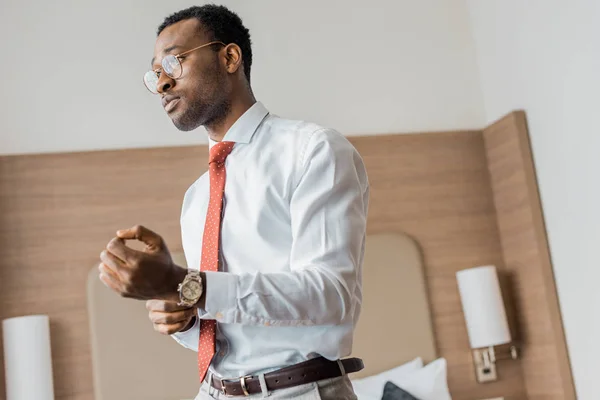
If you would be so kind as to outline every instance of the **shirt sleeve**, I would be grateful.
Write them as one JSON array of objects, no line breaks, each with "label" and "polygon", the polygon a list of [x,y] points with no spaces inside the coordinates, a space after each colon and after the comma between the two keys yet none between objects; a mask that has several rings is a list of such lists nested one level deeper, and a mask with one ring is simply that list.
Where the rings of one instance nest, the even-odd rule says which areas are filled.
[{"label": "shirt sleeve", "polygon": [[289,264],[281,269],[286,272],[235,274],[224,272],[207,272],[206,310],[207,316],[223,323],[275,326],[285,326],[336,325],[345,323],[354,316],[355,309],[362,299],[360,278],[364,251],[369,193],[369,186],[365,167],[359,154],[346,138],[334,131],[323,129],[312,134],[300,156],[296,188],[293,192],[290,203],[291,227],[293,240]]},{"label": "shirt sleeve", "polygon": [[197,352],[198,351],[199,337],[200,318],[197,317],[193,326],[187,330],[182,332],[178,332],[171,335],[171,337],[184,347]]}]

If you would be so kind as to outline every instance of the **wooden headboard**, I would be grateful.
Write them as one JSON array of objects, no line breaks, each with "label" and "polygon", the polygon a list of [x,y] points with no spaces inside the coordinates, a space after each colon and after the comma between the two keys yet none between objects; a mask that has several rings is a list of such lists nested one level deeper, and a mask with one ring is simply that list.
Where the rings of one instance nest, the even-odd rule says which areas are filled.
[{"label": "wooden headboard", "polygon": [[[485,130],[357,137],[350,138],[365,160],[372,188],[368,227],[369,235],[390,232],[404,232],[418,242],[422,253],[437,354],[447,359],[449,387],[455,400],[470,400],[503,396],[507,399],[575,399],[537,192],[522,113],[514,113]],[[37,312],[50,315],[56,400],[94,400],[89,322],[86,301],[86,284],[89,267],[98,261],[99,253],[117,229],[142,223],[161,233],[173,251],[181,250],[179,219],[182,197],[189,184],[206,169],[207,146],[0,157],[0,303],[0,319]],[[475,381],[468,340],[454,274],[460,269],[492,263],[509,276],[515,326],[522,344],[522,359],[499,364],[499,381],[483,385]],[[4,378],[0,374],[0,398],[4,399]],[[517,243],[515,236],[528,241]]]},{"label": "wooden headboard", "polygon": [[353,348],[353,356],[363,358],[365,365],[364,370],[352,375],[352,380],[382,372],[420,357],[426,362],[433,361],[437,355],[429,302],[424,272],[423,258],[419,247],[415,240],[402,232],[367,235],[362,279],[363,287],[363,299],[361,315],[355,333]]}]

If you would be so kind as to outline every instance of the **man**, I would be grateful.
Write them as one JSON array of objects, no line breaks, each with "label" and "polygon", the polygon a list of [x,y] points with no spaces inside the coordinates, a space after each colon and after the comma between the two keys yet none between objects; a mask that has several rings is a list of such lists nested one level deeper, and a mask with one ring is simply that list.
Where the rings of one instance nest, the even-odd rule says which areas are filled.
[{"label": "man", "polygon": [[[160,95],[165,110],[177,128],[186,132],[202,126],[208,131],[210,148],[209,171],[192,184],[184,198],[181,218],[182,240],[189,271],[175,265],[161,236],[141,226],[118,231],[101,255],[100,280],[123,296],[145,300],[156,331],[173,336],[181,345],[197,351],[201,389],[197,399],[219,398],[225,395],[313,399],[356,399],[347,374],[360,370],[363,362],[350,356],[353,333],[361,308],[361,272],[365,240],[369,187],[365,167],[357,151],[340,133],[309,123],[282,119],[269,113],[254,97],[250,82],[252,53],[249,33],[238,16],[222,6],[209,5],[188,8],[169,16],[159,28],[151,69],[143,79],[149,91]],[[146,243],[144,252],[127,247],[124,242],[134,239]]]}]

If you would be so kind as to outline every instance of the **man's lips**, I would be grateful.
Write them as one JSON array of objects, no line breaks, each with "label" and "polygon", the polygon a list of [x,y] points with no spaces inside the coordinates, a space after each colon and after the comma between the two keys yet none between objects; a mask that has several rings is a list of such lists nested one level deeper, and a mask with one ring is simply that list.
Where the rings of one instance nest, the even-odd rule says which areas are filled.
[{"label": "man's lips", "polygon": [[167,95],[162,98],[162,104],[164,108],[167,113],[173,110],[178,103],[179,103],[180,99],[179,97],[171,95]]}]

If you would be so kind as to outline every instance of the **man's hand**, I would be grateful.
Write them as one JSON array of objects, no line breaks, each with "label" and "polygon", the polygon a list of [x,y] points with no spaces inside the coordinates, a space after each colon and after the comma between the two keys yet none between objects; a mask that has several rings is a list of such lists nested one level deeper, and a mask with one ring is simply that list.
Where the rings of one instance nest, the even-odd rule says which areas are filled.
[{"label": "man's hand", "polygon": [[153,324],[155,330],[160,333],[168,335],[189,329],[193,326],[194,317],[197,317],[197,307],[187,308],[178,305],[177,302],[160,300],[148,300],[146,303],[146,307],[149,312],[149,317]]},{"label": "man's hand", "polygon": [[[153,299],[177,301],[179,298],[177,290],[178,283],[182,282],[186,274],[186,270],[174,264],[169,251],[163,239],[157,234],[142,226],[136,226],[129,229],[118,231],[116,237],[110,241],[100,257],[102,262],[99,266],[100,278],[104,284],[124,297],[133,298],[143,300]],[[146,244],[144,251],[138,251],[124,245],[126,240],[138,240]]]}]

